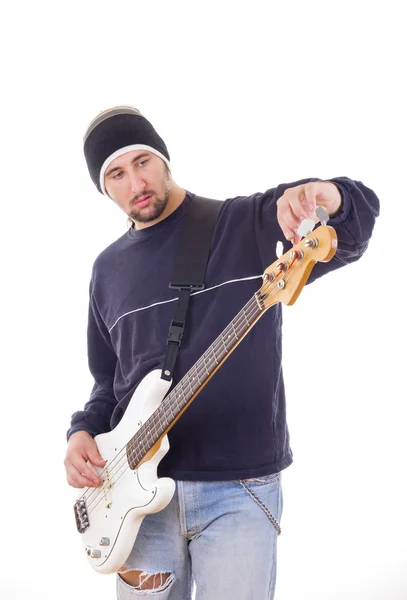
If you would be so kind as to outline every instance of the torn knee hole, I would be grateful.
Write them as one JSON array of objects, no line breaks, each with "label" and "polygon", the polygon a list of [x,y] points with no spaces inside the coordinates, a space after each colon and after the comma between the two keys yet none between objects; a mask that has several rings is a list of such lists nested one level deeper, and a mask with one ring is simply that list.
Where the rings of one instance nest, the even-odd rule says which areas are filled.
[{"label": "torn knee hole", "polygon": [[171,573],[148,573],[144,571],[136,570],[131,570],[125,567],[121,567],[118,571],[120,577],[128,584],[138,590],[158,590],[162,591],[168,587],[172,580]]}]

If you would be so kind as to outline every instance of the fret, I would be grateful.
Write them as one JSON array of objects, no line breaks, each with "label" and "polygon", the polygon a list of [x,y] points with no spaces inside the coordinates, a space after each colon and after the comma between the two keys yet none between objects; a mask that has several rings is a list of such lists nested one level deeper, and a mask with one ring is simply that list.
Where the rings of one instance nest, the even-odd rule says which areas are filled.
[{"label": "fret", "polygon": [[191,395],[195,394],[194,393],[194,391],[192,387],[191,378],[187,376],[187,381],[188,381],[191,392]]},{"label": "fret", "polygon": [[181,404],[182,406],[185,402],[185,391],[183,385],[183,381],[181,380],[178,385],[179,392],[177,396],[176,395],[178,409],[179,408],[181,408]]},{"label": "fret", "polygon": [[143,440],[140,439],[138,443],[138,448],[140,448],[141,446],[141,448],[145,455],[146,451],[144,447]]},{"label": "fret", "polygon": [[213,345],[211,347],[213,355],[214,355],[214,357],[216,365],[219,365],[219,363],[217,359]]},{"label": "fret", "polygon": [[243,313],[243,314],[246,320],[248,326],[250,326],[250,323],[247,317],[245,310],[246,307],[245,306],[241,312]]},{"label": "fret", "polygon": [[237,341],[238,339],[239,341],[239,338],[237,334],[236,333],[234,322],[234,318],[231,323],[234,335],[235,335]]},{"label": "fret", "polygon": [[[230,342],[231,342],[231,338],[232,336],[229,332],[227,336],[227,341]],[[231,343],[231,345],[229,349],[228,348],[228,352],[233,346],[233,343]]]},{"label": "fret", "polygon": [[[184,404],[186,400],[185,393],[183,386],[183,380],[181,380],[181,382],[177,385],[181,385],[181,390],[183,398],[183,399]],[[178,406],[180,409],[179,405]]]},{"label": "fret", "polygon": [[[162,415],[166,420],[170,411],[172,402],[172,397],[173,393],[171,392],[169,395],[164,398],[161,404],[157,410],[157,411],[153,414],[158,416],[158,422],[161,427],[162,422],[161,417]],[[163,433],[159,430],[159,434]]]},{"label": "fret", "polygon": [[185,399],[185,394],[183,386],[183,380],[180,380],[180,381],[178,384],[176,389],[178,390],[177,401],[178,406],[179,406],[178,402],[179,398],[183,403],[183,399]]},{"label": "fret", "polygon": [[[150,417],[143,427],[143,434],[145,437],[149,447],[150,449],[158,439],[160,435],[160,431],[157,431],[157,427],[155,424],[155,429],[156,433],[152,435],[152,428],[151,430],[152,422],[151,417]],[[159,420],[160,425],[162,425],[161,420]],[[154,418],[154,423],[156,423],[156,421]]]},{"label": "fret", "polygon": [[[163,429],[163,425],[162,418],[160,417],[164,416],[165,421],[166,420],[166,416],[165,412],[161,406],[160,406],[156,414],[154,413],[152,417],[153,418],[154,432],[154,442],[157,441],[162,433]],[[158,428],[157,426],[158,423]]]},{"label": "fret", "polygon": [[209,358],[207,355],[207,353],[206,351],[204,355],[203,353],[201,360],[202,360],[202,365],[204,369],[207,373],[209,375],[211,374],[210,367],[208,370]]},{"label": "fret", "polygon": [[133,464],[137,464],[141,458],[142,457],[138,455],[140,454],[135,450],[137,449],[133,449],[131,453],[131,459]]},{"label": "fret", "polygon": [[192,393],[195,394],[196,390],[199,388],[199,384],[197,382],[196,374],[195,376],[194,374],[191,380],[192,384],[191,389],[192,387]]},{"label": "fret", "polygon": [[131,449],[130,451],[130,455],[133,459],[133,457],[136,453],[136,442],[135,438],[133,438],[130,444]]},{"label": "fret", "polygon": [[181,380],[178,385],[177,385],[175,397],[177,404],[179,407],[179,402],[182,402],[184,397],[184,392],[182,382]]},{"label": "fret", "polygon": [[158,410],[159,410],[158,415],[158,430],[156,424],[155,429],[156,433],[153,440],[154,443],[158,440],[161,434],[162,434],[166,427],[167,417],[165,410],[164,411],[161,405]]},{"label": "fret", "polygon": [[136,437],[137,436],[133,436],[130,441],[126,444],[126,449],[127,453],[132,452],[133,450],[134,445],[134,441]]},{"label": "fret", "polygon": [[173,417],[172,404],[173,406],[173,392],[169,396],[164,399],[162,403],[159,407],[156,412],[158,419],[158,438],[162,434],[165,429],[167,424],[172,421]]},{"label": "fret", "polygon": [[[130,465],[134,468],[147,453],[152,448],[171,421],[160,406],[155,413],[153,413],[126,446],[127,457]],[[160,417],[164,412],[165,422],[164,424]],[[157,418],[158,417],[159,425],[157,428]],[[154,436],[153,430],[156,432]]]},{"label": "fret", "polygon": [[[173,404],[172,405],[172,400],[171,398],[170,407],[171,412],[173,419],[175,416],[172,410]],[[177,392],[176,392],[172,394],[173,398],[175,398],[176,401],[177,399]],[[178,405],[178,402],[177,403]]]},{"label": "fret", "polygon": [[202,384],[202,383],[199,377],[197,366],[198,363],[195,363],[195,370],[196,378],[198,379],[198,383],[200,387]]},{"label": "fret", "polygon": [[[126,450],[127,458],[129,464],[133,469],[141,459],[141,457],[145,455],[147,451],[144,446],[143,441],[138,432],[131,440],[126,446]],[[139,453],[140,447],[141,446],[143,450],[142,453]]]},{"label": "fret", "polygon": [[170,422],[171,424],[172,418],[169,418],[169,416],[163,409],[160,414],[159,425],[160,423],[160,432],[155,441],[160,437],[167,427],[167,426]]},{"label": "fret", "polygon": [[152,441],[153,441],[153,446],[154,444],[159,438],[165,430],[167,426],[167,425],[172,419],[168,422],[168,416],[165,411],[166,410],[161,410],[159,414],[159,430],[158,432],[156,428],[157,433],[156,436]]},{"label": "fret", "polygon": [[195,365],[195,369],[196,377],[198,381],[198,385],[201,386],[206,379],[206,373],[204,372],[200,372],[201,368],[201,360],[199,360]]},{"label": "fret", "polygon": [[204,366],[207,372],[208,376],[211,374],[207,366],[205,358],[205,354],[204,353],[203,358]]},{"label": "fret", "polygon": [[157,430],[156,420],[155,418],[155,414],[151,415],[153,416],[153,422],[155,431],[155,435],[157,439],[159,438],[159,434]]},{"label": "fret", "polygon": [[264,309],[258,306],[257,299],[255,296],[248,304],[249,305],[250,303],[250,309],[253,310],[254,310],[253,317],[254,318],[256,317],[263,312]]},{"label": "fret", "polygon": [[217,340],[218,341],[223,345],[223,348],[221,349],[222,353],[222,359],[224,359],[227,354],[228,354],[229,350],[226,343],[227,339],[227,327],[221,334]]},{"label": "fret", "polygon": [[[174,418],[175,417],[179,408],[179,391],[178,387],[176,388],[174,388],[174,389],[169,398],[170,398],[170,406],[171,414]],[[173,411],[173,410],[175,410],[175,415]]]},{"label": "fret", "polygon": [[210,356],[206,357],[205,365],[208,375],[212,375],[212,371],[215,365],[213,360],[212,357],[208,357]]},{"label": "fret", "polygon": [[126,445],[126,449],[128,461],[131,464],[133,461],[133,457],[134,451],[132,447],[131,446],[131,441]]},{"label": "fret", "polygon": [[[184,404],[186,404],[189,400],[191,396],[191,388],[190,379],[188,376],[184,376],[182,380],[183,381],[184,399]],[[186,388],[184,388],[184,387],[184,382],[186,386]]]},{"label": "fret", "polygon": [[247,328],[245,323],[244,322],[245,318],[244,320],[245,315],[242,311],[240,312],[235,320],[235,324],[237,329],[237,335],[239,336],[239,340],[242,335],[246,329]]}]

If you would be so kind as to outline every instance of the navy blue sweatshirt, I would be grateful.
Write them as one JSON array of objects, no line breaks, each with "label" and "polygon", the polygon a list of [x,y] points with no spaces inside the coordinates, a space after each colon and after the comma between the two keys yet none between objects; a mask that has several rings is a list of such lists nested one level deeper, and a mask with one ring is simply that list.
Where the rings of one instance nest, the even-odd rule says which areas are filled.
[{"label": "navy blue sweatshirt", "polygon": [[[168,330],[176,305],[177,291],[169,289],[184,219],[194,195],[188,192],[182,204],[163,221],[142,230],[130,229],[97,257],[92,270],[88,328],[88,350],[89,366],[95,382],[90,398],[82,411],[74,413],[68,435],[83,429],[93,435],[108,431],[118,424],[137,385],[149,371],[162,367]],[[278,304],[268,310],[231,355],[169,432],[170,450],[160,463],[158,475],[187,480],[226,480],[256,477],[279,471],[290,465],[293,460],[286,420],[286,405],[282,372],[282,306]],[[176,385],[260,287],[264,269],[276,260],[276,242],[282,240],[286,252],[291,245],[284,237],[276,219],[276,202],[286,189],[318,179],[312,178],[278,186],[263,193],[225,200],[221,207],[214,233],[208,265],[205,290],[191,296],[185,335],[177,358],[172,387]],[[337,231],[338,249],[333,259],[327,263],[318,263],[312,271],[309,282],[360,257],[366,249],[379,211],[379,201],[374,192],[363,184],[344,177],[329,180],[337,185],[343,197],[343,208],[340,214],[329,222]]]}]

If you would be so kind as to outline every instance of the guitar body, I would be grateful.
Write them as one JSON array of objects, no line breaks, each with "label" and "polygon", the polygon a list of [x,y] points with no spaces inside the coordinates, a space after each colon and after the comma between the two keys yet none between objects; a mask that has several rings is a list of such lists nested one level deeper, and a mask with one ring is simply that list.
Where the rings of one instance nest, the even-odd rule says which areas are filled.
[{"label": "guitar body", "polygon": [[141,381],[131,400],[121,421],[112,431],[95,437],[100,454],[107,462],[104,468],[90,467],[104,480],[101,488],[87,488],[85,495],[81,489],[80,498],[85,498],[89,525],[82,535],[82,539],[90,565],[99,573],[112,573],[117,571],[124,563],[131,551],[143,519],[148,514],[158,512],[167,506],[171,500],[175,491],[175,482],[169,478],[157,478],[157,465],[169,449],[168,435],[163,437],[157,451],[152,457],[133,470],[130,466],[126,454],[123,450],[134,434],[159,406],[172,383],[161,379],[161,370],[153,370]]}]

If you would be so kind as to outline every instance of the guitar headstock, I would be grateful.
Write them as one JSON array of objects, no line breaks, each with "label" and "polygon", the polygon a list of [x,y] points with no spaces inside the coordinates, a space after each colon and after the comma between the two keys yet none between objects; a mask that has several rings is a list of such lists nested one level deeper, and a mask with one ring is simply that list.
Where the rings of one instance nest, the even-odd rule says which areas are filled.
[{"label": "guitar headstock", "polygon": [[313,268],[317,262],[328,262],[334,256],[337,246],[337,234],[332,227],[324,225],[314,230],[263,272],[263,284],[258,293],[258,299],[266,309],[280,301],[288,306],[294,304],[306,283]]}]

